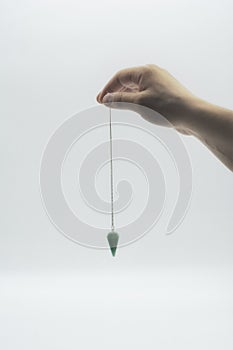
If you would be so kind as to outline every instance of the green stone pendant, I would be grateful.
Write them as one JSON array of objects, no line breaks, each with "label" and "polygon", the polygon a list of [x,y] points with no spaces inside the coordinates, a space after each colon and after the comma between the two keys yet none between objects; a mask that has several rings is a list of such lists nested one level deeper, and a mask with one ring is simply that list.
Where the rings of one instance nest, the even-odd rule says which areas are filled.
[{"label": "green stone pendant", "polygon": [[118,233],[117,233],[113,231],[109,233],[108,233],[107,237],[109,245],[110,248],[113,256],[115,256],[117,248],[117,244],[118,244],[119,237]]}]

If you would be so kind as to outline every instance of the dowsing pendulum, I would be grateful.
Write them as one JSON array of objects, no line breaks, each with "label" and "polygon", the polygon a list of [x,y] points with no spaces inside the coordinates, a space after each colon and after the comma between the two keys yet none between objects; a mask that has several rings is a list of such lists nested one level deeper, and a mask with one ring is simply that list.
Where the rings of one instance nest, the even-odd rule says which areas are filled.
[{"label": "dowsing pendulum", "polygon": [[115,232],[114,212],[114,194],[113,175],[113,160],[112,133],[112,121],[111,108],[109,108],[109,131],[110,139],[109,137],[110,149],[110,182],[111,202],[111,232],[108,233],[107,237],[110,249],[111,249],[112,256],[115,256],[116,253],[119,236],[117,232]]}]

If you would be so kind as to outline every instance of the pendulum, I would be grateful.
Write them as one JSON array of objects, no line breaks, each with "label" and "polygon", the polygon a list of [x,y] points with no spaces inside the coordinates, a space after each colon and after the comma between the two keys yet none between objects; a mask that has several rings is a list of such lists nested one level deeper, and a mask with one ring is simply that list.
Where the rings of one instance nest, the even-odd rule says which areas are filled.
[{"label": "pendulum", "polygon": [[119,236],[117,232],[115,232],[114,215],[114,194],[113,175],[113,161],[112,142],[112,123],[111,108],[109,108],[109,124],[110,144],[110,179],[111,199],[111,232],[108,233],[107,237],[110,249],[111,249],[112,256],[115,256],[116,253]]},{"label": "pendulum", "polygon": [[115,256],[116,253],[119,236],[117,232],[115,232],[114,215],[114,194],[113,175],[113,161],[112,142],[112,123],[111,108],[109,108],[109,123],[110,143],[110,178],[111,198],[111,232],[108,233],[107,237],[110,249],[111,249],[112,256]]},{"label": "pendulum", "polygon": [[108,233],[107,237],[108,241],[111,251],[112,255],[115,256],[118,242],[119,238],[119,237],[118,233],[117,233],[113,231],[112,231]]}]

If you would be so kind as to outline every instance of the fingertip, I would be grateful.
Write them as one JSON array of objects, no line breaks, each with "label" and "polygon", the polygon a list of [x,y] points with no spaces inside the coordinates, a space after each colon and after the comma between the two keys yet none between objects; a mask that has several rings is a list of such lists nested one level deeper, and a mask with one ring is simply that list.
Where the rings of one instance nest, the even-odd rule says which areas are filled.
[{"label": "fingertip", "polygon": [[109,93],[108,93],[104,95],[102,99],[102,102],[106,104],[106,103],[110,103],[113,102],[113,94]]},{"label": "fingertip", "polygon": [[96,101],[99,103],[101,103],[100,96],[101,92],[99,92],[96,97]]},{"label": "fingertip", "polygon": [[99,95],[99,101],[100,103],[104,103],[104,99],[107,94],[108,93],[104,90],[102,90]]}]

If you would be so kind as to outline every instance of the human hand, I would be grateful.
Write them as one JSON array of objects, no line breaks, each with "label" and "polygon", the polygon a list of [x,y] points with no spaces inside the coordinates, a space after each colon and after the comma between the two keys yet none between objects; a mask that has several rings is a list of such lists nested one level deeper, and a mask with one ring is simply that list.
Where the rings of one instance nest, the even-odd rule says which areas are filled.
[{"label": "human hand", "polygon": [[103,103],[113,108],[120,108],[131,109],[139,113],[146,119],[153,123],[157,123],[155,116],[155,113],[151,113],[146,109],[140,108],[141,105],[149,108],[154,111],[158,112],[168,120],[175,128],[184,133],[189,133],[185,126],[188,125],[189,111],[197,99],[194,95],[183,86],[167,71],[153,64],[148,64],[148,65],[124,69],[117,72],[98,95],[96,99],[99,103]]},{"label": "human hand", "polygon": [[[125,69],[116,73],[97,96],[97,101],[106,105],[112,108],[118,108],[129,109],[137,112],[147,120],[153,123],[166,126],[171,126],[184,134],[193,135],[206,145],[227,167],[233,171],[233,111],[214,105],[195,96],[181,84],[167,71],[153,64]],[[164,123],[153,111],[160,113],[169,123]]]}]

